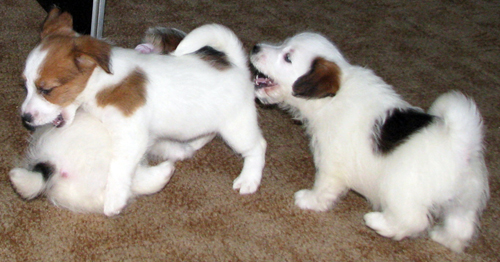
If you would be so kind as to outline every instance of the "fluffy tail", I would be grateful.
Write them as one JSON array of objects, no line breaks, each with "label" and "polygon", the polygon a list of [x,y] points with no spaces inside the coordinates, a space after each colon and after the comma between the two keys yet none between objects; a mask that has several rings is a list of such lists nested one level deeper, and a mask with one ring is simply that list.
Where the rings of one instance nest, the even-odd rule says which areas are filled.
[{"label": "fluffy tail", "polygon": [[469,159],[475,155],[479,154],[482,155],[483,147],[483,122],[480,114],[474,101],[461,93],[456,91],[453,91],[440,96],[433,104],[429,110],[430,114],[438,116],[443,119],[451,137],[453,142],[453,146],[460,152],[464,154],[465,159]]},{"label": "fluffy tail", "polygon": [[178,56],[189,54],[197,51],[206,46],[209,46],[217,50],[226,54],[230,62],[240,68],[247,68],[247,58],[241,42],[235,34],[227,27],[217,24],[208,24],[197,28],[186,35],[186,36],[179,44],[176,50],[171,54]]}]

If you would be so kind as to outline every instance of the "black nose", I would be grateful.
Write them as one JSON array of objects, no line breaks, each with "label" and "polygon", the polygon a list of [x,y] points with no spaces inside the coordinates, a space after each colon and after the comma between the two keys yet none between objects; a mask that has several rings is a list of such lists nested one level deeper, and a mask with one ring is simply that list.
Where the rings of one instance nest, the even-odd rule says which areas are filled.
[{"label": "black nose", "polygon": [[251,54],[254,54],[259,52],[261,48],[260,45],[258,45],[258,44],[254,46],[251,51]]},{"label": "black nose", "polygon": [[21,118],[22,120],[23,126],[27,129],[31,131],[34,131],[35,129],[36,128],[32,125],[33,117],[30,113],[25,113],[27,114],[23,114]]}]

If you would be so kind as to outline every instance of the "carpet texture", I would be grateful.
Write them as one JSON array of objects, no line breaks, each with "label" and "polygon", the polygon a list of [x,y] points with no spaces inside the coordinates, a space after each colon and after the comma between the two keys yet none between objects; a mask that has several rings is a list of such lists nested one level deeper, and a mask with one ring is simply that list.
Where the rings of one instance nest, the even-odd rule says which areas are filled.
[{"label": "carpet texture", "polygon": [[236,1],[185,1],[133,0],[107,1],[104,36],[117,45],[131,48],[138,44],[147,27],[160,25],[178,28],[187,32],[204,23],[222,23],[236,32],[249,51],[255,43],[263,41],[277,42],[300,31],[308,30],[320,32],[334,41],[351,62],[372,68],[412,104],[427,108],[438,95],[452,89],[459,90],[473,97],[478,104],[486,125],[486,159],[490,174],[491,199],[481,220],[482,227],[478,236],[464,254],[457,254],[432,241],[426,236],[397,242],[382,237],[363,225],[363,215],[371,210],[369,204],[358,194],[350,192],[331,211],[320,213],[303,211],[293,205],[293,194],[298,190],[311,187],[314,179],[313,161],[302,126],[285,113],[275,108],[259,107],[260,123],[268,143],[267,161],[261,187],[255,195],[241,196],[232,189],[232,182],[242,168],[242,160],[218,138],[198,152],[192,159],[176,163],[176,173],[164,190],[157,194],[136,199],[118,216],[110,218],[94,214],[77,214],[55,207],[42,197],[28,202],[23,200],[13,191],[8,178],[8,171],[19,162],[27,145],[28,132],[21,125],[19,109],[25,95],[21,75],[26,57],[39,39],[39,28],[46,14],[36,1],[0,0],[0,79],[1,83],[0,124],[0,261],[497,261],[500,248],[500,182],[498,175],[500,168],[500,75],[500,4],[496,1],[466,1],[436,0],[408,1],[400,0],[278,1],[274,0]]}]

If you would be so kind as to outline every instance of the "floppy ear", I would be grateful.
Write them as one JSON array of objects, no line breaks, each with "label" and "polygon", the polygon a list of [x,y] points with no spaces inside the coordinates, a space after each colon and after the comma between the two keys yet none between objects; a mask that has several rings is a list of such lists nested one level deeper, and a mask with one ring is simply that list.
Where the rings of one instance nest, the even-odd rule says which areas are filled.
[{"label": "floppy ear", "polygon": [[73,50],[75,54],[75,62],[78,68],[82,69],[89,68],[96,66],[96,65],[102,68],[107,74],[112,74],[111,69],[110,60],[111,50],[111,46],[105,42],[94,38],[89,36],[82,36],[75,39],[75,49]]},{"label": "floppy ear", "polygon": [[49,13],[43,24],[42,28],[41,37],[42,39],[49,35],[57,35],[72,36],[76,36],[77,34],[73,29],[73,21],[72,17],[69,13],[65,12],[61,13],[60,9],[54,7]]},{"label": "floppy ear", "polygon": [[306,74],[297,79],[293,85],[293,95],[298,97],[311,98],[321,98],[335,95],[340,87],[340,76],[341,72],[339,66],[335,63],[319,57],[313,61],[310,71]]}]

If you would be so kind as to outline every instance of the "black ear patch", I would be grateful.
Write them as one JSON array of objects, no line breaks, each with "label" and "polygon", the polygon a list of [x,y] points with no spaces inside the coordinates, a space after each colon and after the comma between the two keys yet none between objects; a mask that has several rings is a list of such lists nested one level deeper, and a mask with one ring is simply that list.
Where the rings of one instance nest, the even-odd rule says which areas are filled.
[{"label": "black ear patch", "polygon": [[53,175],[55,171],[55,167],[53,165],[48,162],[39,162],[33,167],[32,171],[34,172],[41,173],[45,182],[46,181]]},{"label": "black ear patch", "polygon": [[203,60],[207,62],[212,66],[219,70],[223,70],[228,69],[231,65],[225,53],[219,51],[209,46],[205,46],[195,52],[196,56],[197,55]]},{"label": "black ear patch", "polygon": [[402,109],[397,108],[388,112],[385,120],[379,119],[375,122],[373,135],[374,147],[375,152],[383,154],[389,154],[397,147],[409,139],[411,135],[431,124],[434,120],[434,116],[425,113],[414,108]]},{"label": "black ear patch", "polygon": [[340,77],[341,71],[339,67],[336,63],[327,60],[323,58],[316,58],[313,62],[310,71],[306,74],[297,79],[293,85],[293,95],[298,97],[309,98],[321,98],[335,96],[340,87]]}]

